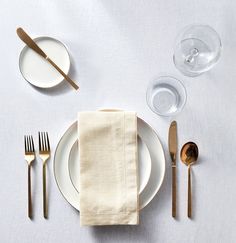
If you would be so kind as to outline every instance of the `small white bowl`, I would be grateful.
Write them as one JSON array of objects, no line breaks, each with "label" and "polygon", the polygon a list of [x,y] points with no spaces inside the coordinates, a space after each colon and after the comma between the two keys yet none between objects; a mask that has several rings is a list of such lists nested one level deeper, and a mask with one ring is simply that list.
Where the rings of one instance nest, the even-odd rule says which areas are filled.
[{"label": "small white bowl", "polygon": [[[19,65],[20,71],[25,80],[37,87],[42,88],[50,88],[55,86],[62,82],[64,78],[59,72],[42,57],[26,45],[22,50],[19,57]],[[63,43],[56,39],[49,37],[44,36],[42,37],[38,37],[34,39],[34,40],[38,45],[67,75],[70,69],[70,58],[69,53],[67,47]]]}]

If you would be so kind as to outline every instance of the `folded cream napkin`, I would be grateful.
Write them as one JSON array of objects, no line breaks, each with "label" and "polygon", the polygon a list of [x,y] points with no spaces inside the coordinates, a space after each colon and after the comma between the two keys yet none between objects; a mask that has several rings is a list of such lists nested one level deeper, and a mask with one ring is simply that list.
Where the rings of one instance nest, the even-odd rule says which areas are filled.
[{"label": "folded cream napkin", "polygon": [[83,112],[79,113],[78,120],[79,144],[80,172],[80,225],[97,225],[138,224],[139,220],[138,202],[137,167],[137,117],[135,112],[114,111],[112,112],[99,111],[95,112]]}]

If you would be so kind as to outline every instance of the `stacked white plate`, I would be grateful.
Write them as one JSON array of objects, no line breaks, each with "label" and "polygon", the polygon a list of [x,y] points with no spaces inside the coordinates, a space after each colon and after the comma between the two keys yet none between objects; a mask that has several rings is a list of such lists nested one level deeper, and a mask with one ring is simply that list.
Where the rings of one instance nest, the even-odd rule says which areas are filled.
[{"label": "stacked white plate", "polygon": [[[165,160],[163,148],[157,135],[153,129],[146,122],[140,118],[138,118],[138,148],[139,158],[138,162],[139,168],[139,197],[140,209],[144,208],[154,197],[160,188],[164,179],[165,169]],[[54,159],[54,174],[59,190],[67,201],[75,208],[79,211],[79,152],[77,144],[78,139],[77,126],[77,122],[74,122],[64,133],[57,146]]]}]

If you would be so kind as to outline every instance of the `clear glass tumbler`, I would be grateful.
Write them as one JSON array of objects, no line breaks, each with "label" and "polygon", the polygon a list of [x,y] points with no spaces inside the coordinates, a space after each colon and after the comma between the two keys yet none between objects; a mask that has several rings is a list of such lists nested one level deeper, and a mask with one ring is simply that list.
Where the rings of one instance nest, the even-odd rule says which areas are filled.
[{"label": "clear glass tumbler", "polygon": [[175,78],[168,76],[162,76],[149,83],[146,95],[147,103],[150,109],[157,114],[163,116],[171,116],[175,115],[180,112],[183,108],[186,102],[187,97],[185,88],[183,84],[178,80]]}]

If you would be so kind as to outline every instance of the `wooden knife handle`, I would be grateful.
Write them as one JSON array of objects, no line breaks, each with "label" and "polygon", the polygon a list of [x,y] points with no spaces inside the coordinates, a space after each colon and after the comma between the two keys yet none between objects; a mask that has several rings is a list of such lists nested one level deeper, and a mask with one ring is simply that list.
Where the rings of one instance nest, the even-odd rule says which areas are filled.
[{"label": "wooden knife handle", "polygon": [[175,219],[176,215],[176,166],[172,166],[172,217],[174,217]]},{"label": "wooden knife handle", "polygon": [[70,79],[70,77],[63,72],[48,56],[46,59],[58,72],[59,72],[72,87],[77,90],[79,88],[74,81]]}]

